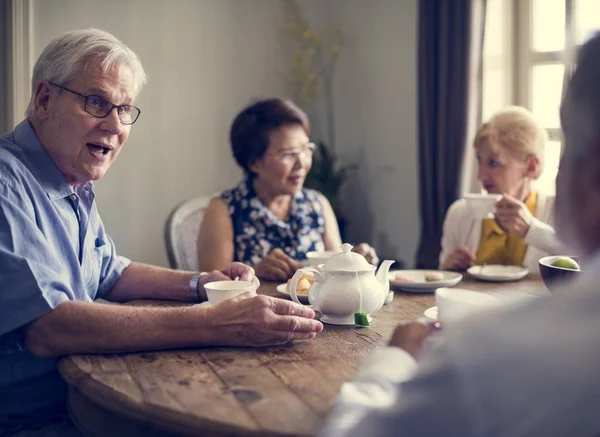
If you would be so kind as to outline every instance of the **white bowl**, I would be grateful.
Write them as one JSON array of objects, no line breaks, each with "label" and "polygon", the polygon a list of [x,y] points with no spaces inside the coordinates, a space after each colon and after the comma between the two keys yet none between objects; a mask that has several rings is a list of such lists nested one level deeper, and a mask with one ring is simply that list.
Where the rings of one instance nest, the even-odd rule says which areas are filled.
[{"label": "white bowl", "polygon": [[453,322],[461,319],[469,315],[487,308],[499,306],[503,301],[493,296],[472,290],[453,288],[438,288],[435,293],[435,299],[438,310],[438,319],[443,323]]},{"label": "white bowl", "polygon": [[470,214],[473,218],[482,219],[487,218],[493,215],[495,211],[495,203],[503,197],[498,194],[477,194],[471,193],[464,196]]},{"label": "white bowl", "polygon": [[209,301],[211,305],[216,305],[223,301],[237,296],[245,292],[251,292],[256,294],[256,286],[252,282],[228,280],[221,281],[217,281],[208,283],[203,286],[205,290]]},{"label": "white bowl", "polygon": [[310,251],[312,252],[307,252],[306,257],[307,257],[308,265],[313,267],[317,267],[322,264],[326,264],[330,257],[336,254],[342,253],[339,251]]}]

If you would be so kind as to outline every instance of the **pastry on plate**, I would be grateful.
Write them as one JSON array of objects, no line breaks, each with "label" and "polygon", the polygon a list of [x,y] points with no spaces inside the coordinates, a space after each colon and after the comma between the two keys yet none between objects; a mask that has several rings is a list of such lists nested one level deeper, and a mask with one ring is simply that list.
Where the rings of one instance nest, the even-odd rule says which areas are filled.
[{"label": "pastry on plate", "polygon": [[404,274],[399,273],[401,274],[397,274],[394,276],[394,280],[398,282],[415,282],[415,278]]},{"label": "pastry on plate", "polygon": [[425,281],[430,282],[440,281],[444,279],[444,277],[443,273],[439,272],[428,272],[430,273],[426,273],[424,276]]},{"label": "pastry on plate", "polygon": [[[296,288],[296,293],[300,295],[307,295],[310,287],[313,282],[313,276],[309,274],[303,274],[298,281]],[[288,279],[286,289],[289,294],[290,288],[291,279]]]}]

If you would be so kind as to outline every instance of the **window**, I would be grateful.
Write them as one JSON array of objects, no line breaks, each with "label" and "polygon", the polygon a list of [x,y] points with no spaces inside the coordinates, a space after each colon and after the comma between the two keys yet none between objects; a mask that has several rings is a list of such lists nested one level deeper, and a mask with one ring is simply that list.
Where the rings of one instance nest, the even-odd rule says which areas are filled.
[{"label": "window", "polygon": [[563,93],[563,85],[572,67],[576,47],[600,29],[600,0],[487,0],[483,62],[482,119],[486,119],[502,107],[513,104],[528,108],[547,130],[549,135],[544,158],[545,165],[543,174],[535,183],[537,189],[551,194],[555,193],[555,180],[562,147],[562,137],[559,118],[559,108]]}]

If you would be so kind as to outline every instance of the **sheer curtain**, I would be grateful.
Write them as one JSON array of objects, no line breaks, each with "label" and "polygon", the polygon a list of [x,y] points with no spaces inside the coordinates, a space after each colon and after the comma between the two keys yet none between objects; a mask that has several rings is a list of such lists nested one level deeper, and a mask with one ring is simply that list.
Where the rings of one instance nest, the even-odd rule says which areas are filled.
[{"label": "sheer curtain", "polygon": [[485,12],[485,0],[420,0],[418,40],[418,78],[419,150],[421,238],[416,261],[417,268],[437,268],[444,217],[450,204],[456,200],[469,183],[467,178],[463,178],[463,169],[468,167],[473,158],[468,147],[480,118],[481,61]]}]

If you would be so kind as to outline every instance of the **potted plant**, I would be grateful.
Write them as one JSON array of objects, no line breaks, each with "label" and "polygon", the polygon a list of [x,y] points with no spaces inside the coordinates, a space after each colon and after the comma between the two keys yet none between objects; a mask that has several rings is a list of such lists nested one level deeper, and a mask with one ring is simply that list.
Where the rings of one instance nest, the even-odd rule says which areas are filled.
[{"label": "potted plant", "polygon": [[312,170],[308,173],[305,186],[319,191],[328,199],[336,215],[342,238],[344,241],[345,234],[346,222],[340,208],[340,196],[342,187],[348,175],[348,172],[356,168],[354,164],[339,165],[339,160],[325,143],[320,140],[317,144],[317,149],[313,158]]}]

